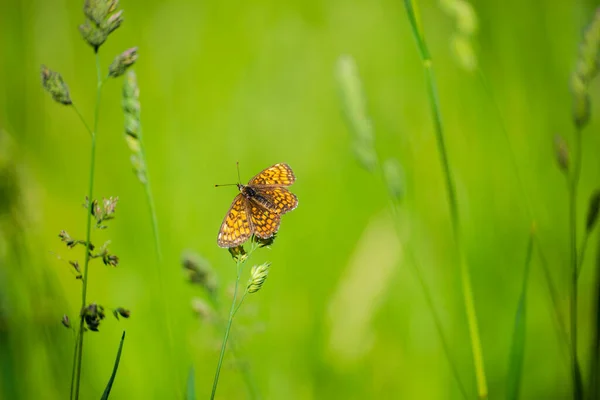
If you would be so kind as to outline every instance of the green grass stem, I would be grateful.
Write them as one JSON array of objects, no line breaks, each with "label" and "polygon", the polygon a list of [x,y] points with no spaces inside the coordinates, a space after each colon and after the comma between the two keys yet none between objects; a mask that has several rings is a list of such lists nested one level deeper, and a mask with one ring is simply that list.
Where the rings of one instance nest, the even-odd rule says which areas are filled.
[{"label": "green grass stem", "polygon": [[436,81],[431,57],[429,52],[417,18],[417,10],[412,0],[405,0],[404,2],[413,35],[416,40],[425,73],[425,77],[432,115],[434,121],[436,138],[445,181],[453,231],[458,253],[465,310],[467,315],[470,339],[474,362],[478,396],[481,400],[487,398],[488,392],[481,344],[469,269],[461,241],[461,235],[455,187],[452,176],[447,152]]},{"label": "green grass stem", "polygon": [[[82,279],[82,294],[81,311],[85,308],[87,300],[87,290],[89,278],[88,274],[90,257],[91,225],[91,220],[92,216],[91,211],[93,195],[95,169],[96,147],[96,139],[98,130],[99,112],[101,93],[104,81],[101,75],[100,61],[98,52],[96,50],[95,55],[96,61],[97,79],[96,100],[94,116],[94,127],[91,137],[91,147],[88,197],[88,203],[86,229],[86,246],[84,266],[84,271]],[[75,388],[73,393],[73,388],[71,390],[72,397],[79,399],[81,376],[81,365],[83,352],[84,336],[84,317],[82,312],[80,318],[78,339],[75,344],[77,356],[76,361],[72,368],[76,369],[75,378]]]},{"label": "green grass stem", "polygon": [[571,285],[570,308],[570,333],[571,355],[571,364],[573,387],[573,395],[575,400],[583,399],[583,385],[578,361],[577,348],[577,338],[578,334],[577,329],[578,301],[578,277],[579,267],[577,243],[577,194],[581,170],[582,153],[581,134],[581,130],[577,129],[574,136],[573,151],[573,167],[568,184],[569,200],[569,220],[570,244],[571,266]]},{"label": "green grass stem", "polygon": [[240,260],[240,257],[236,257],[236,278],[233,297],[229,313],[229,317],[226,326],[219,357],[212,388],[211,396],[211,400],[215,398],[218,382],[226,348],[229,337],[234,316],[239,306],[237,303],[237,296],[239,284],[241,276],[242,267],[254,252],[258,246],[252,242],[251,249],[247,254],[245,260]]},{"label": "green grass stem", "polygon": [[[515,174],[519,191],[523,197],[527,214],[531,223],[534,224],[536,220],[530,198],[526,189],[516,157],[515,153],[502,113],[486,76],[481,68],[478,68],[478,74],[481,84],[493,107],[498,119],[501,131],[506,143],[510,160]],[[546,285],[548,289],[551,300],[554,316],[557,321],[558,335],[563,339],[567,339],[563,341],[568,347],[568,335],[565,323],[564,317],[559,306],[558,294],[546,259],[544,255],[544,251],[537,233],[534,237],[538,253],[542,259],[541,265]]]},{"label": "green grass stem", "polygon": [[506,398],[509,400],[518,400],[521,385],[523,361],[525,353],[526,337],[527,292],[528,286],[530,268],[535,241],[534,237],[536,233],[532,231],[529,238],[526,255],[521,292],[515,315],[512,339],[509,362],[507,385],[507,394]]}]

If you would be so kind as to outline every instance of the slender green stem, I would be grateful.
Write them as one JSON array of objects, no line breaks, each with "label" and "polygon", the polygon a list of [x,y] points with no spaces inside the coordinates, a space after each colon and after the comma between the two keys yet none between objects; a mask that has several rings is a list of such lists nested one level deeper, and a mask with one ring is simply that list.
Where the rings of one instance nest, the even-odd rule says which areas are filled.
[{"label": "slender green stem", "polygon": [[[431,314],[444,352],[452,373],[458,385],[463,398],[468,399],[469,397],[461,379],[458,367],[456,363],[445,335],[441,320],[437,311],[430,291],[425,280],[411,246],[402,239],[402,230],[399,224],[400,221],[398,207],[392,199],[390,206],[394,217],[394,222],[401,246],[407,256],[409,267],[417,279],[422,291]],[[383,175],[383,171],[380,168],[380,171]]]},{"label": "slender green stem", "polygon": [[[517,179],[517,183],[520,192],[525,201],[526,209],[528,216],[532,223],[536,220],[530,198],[528,194],[517,162],[515,153],[500,108],[487,79],[483,71],[478,68],[478,74],[482,85],[486,93],[490,99],[493,105],[499,121],[501,130],[506,141],[509,155]],[[538,235],[535,235],[536,246],[542,260],[542,265],[544,276],[551,298],[554,313],[559,329],[558,333],[564,341],[567,346],[569,342],[568,335],[565,325],[564,319],[560,310],[558,296],[553,279],[548,267]]]},{"label": "slender green stem", "polygon": [[418,21],[415,6],[411,0],[404,0],[405,6],[414,36],[417,43],[425,72],[425,77],[430,103],[432,116],[434,121],[436,138],[445,181],[453,232],[458,252],[465,310],[467,316],[479,398],[483,399],[487,398],[488,392],[478,325],[471,283],[470,273],[462,245],[457,202],[455,188],[451,172],[445,141],[436,81],[432,66],[432,60]]},{"label": "slender green stem", "polygon": [[90,135],[91,136],[93,136],[93,132],[89,125],[88,124],[74,102],[71,105],[83,124]]},{"label": "slender green stem", "polygon": [[550,296],[553,306],[555,321],[557,325],[557,333],[559,334],[559,338],[564,345],[565,346],[561,346],[564,355],[569,355],[564,351],[568,351],[569,345],[569,338],[564,316],[559,305],[559,296],[551,276],[550,270],[547,259],[540,244],[537,233],[534,237],[543,272],[545,276]]},{"label": "slender green stem", "polygon": [[574,399],[578,400],[583,398],[583,386],[578,362],[577,349],[577,342],[578,286],[577,282],[579,267],[577,247],[577,190],[580,177],[582,157],[581,154],[581,130],[577,129],[575,133],[575,137],[573,149],[573,168],[569,183],[569,220],[570,242],[571,264],[571,279],[570,320],[571,352],[571,364],[573,384],[573,391]]},{"label": "slender green stem", "polygon": [[211,396],[211,400],[215,398],[218,382],[226,347],[230,332],[233,319],[235,313],[237,297],[238,288],[241,275],[241,268],[243,264],[238,258],[236,262],[236,269],[237,273],[233,297],[230,309],[229,316],[222,344],[218,362],[213,383],[212,391]]},{"label": "slender green stem", "polygon": [[234,311],[233,315],[235,316],[237,313],[239,309],[243,303],[248,293],[247,287],[243,294],[241,299]]},{"label": "slender green stem", "polygon": [[590,234],[590,233],[586,228],[586,230],[582,239],[582,241],[578,257],[577,276],[578,280],[582,269],[585,257],[588,242]]},{"label": "slender green stem", "polygon": [[[81,376],[81,368],[84,339],[84,320],[83,311],[86,306],[87,298],[87,290],[89,278],[88,272],[90,257],[91,227],[91,210],[87,209],[86,240],[86,248],[84,266],[84,271],[82,279],[83,285],[82,291],[81,314],[79,329],[79,347],[77,353],[76,368],[75,391],[74,399],[79,399]],[[98,127],[101,92],[104,81],[101,76],[100,59],[97,51],[95,54],[97,75],[97,85],[96,100],[94,116],[94,128],[91,137],[91,147],[88,198],[88,207],[91,207],[92,203],[95,171],[96,141]]]},{"label": "slender green stem", "polygon": [[[407,256],[409,267],[417,279],[425,298],[426,302],[431,314],[444,352],[452,373],[458,385],[463,398],[468,399],[469,397],[461,379],[457,364],[454,360],[451,350],[445,335],[441,320],[437,311],[430,291],[426,283],[411,246],[406,244],[402,246],[404,251]],[[394,219],[398,234],[400,235],[400,228],[398,225],[398,213],[395,205],[392,203],[392,210],[395,215]]]},{"label": "slender green stem", "polygon": [[[228,342],[230,350],[237,364],[238,369],[240,370],[245,383],[248,388],[250,399],[259,399],[260,396],[256,387],[255,381],[246,362],[239,357],[236,353],[235,341],[231,337]],[[213,307],[219,314],[218,323],[223,329],[227,328],[224,319],[220,318],[220,303],[218,298],[215,293],[211,293],[210,297]],[[235,309],[234,315],[236,314],[239,306]],[[246,297],[247,289],[243,296]],[[240,303],[240,305],[243,301],[243,297]]]},{"label": "slender green stem", "polygon": [[73,399],[74,393],[75,380],[76,372],[76,367],[78,351],[79,346],[80,336],[79,332],[78,331],[75,335],[75,342],[73,358],[72,367],[71,379],[70,392],[70,399]]},{"label": "slender green stem", "polygon": [[[150,212],[155,246],[156,255],[159,262],[162,266],[162,259],[163,259],[158,226],[155,203],[152,194],[149,173],[146,166],[145,177],[145,181],[143,184]],[[143,130],[140,123],[138,135],[140,146],[141,157],[145,165],[146,163],[146,155],[145,144],[143,138]],[[160,278],[160,267],[159,269],[159,280]]]}]

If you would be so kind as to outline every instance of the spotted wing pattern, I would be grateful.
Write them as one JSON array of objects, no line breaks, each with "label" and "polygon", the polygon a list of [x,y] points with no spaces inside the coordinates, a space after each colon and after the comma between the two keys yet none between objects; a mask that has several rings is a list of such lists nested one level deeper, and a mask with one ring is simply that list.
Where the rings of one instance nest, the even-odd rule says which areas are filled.
[{"label": "spotted wing pattern", "polygon": [[272,185],[291,186],[295,181],[295,176],[291,168],[286,163],[278,163],[262,171],[250,180],[248,185],[252,186],[261,185]]},{"label": "spotted wing pattern", "polygon": [[253,188],[257,195],[267,200],[270,207],[266,207],[279,214],[284,214],[295,209],[298,204],[298,200],[296,196],[284,187],[278,186],[268,186],[264,187],[258,186]]},{"label": "spotted wing pattern", "polygon": [[248,200],[240,193],[235,198],[221,226],[218,236],[218,246],[228,248],[238,246],[245,242],[253,233],[253,227],[248,215]]},{"label": "spotted wing pattern", "polygon": [[280,218],[279,214],[264,207],[253,199],[248,201],[252,224],[254,228],[254,234],[259,237],[265,239],[272,237],[274,233],[276,233],[279,228],[280,222]]}]

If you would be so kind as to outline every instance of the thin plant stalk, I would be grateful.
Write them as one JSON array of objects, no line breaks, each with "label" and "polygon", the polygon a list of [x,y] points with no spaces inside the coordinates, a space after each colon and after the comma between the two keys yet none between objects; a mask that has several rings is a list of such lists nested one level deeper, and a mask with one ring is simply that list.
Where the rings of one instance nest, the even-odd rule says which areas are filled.
[{"label": "thin plant stalk", "polygon": [[435,75],[432,68],[432,60],[430,55],[416,15],[416,8],[411,0],[404,0],[405,6],[413,35],[416,41],[423,64],[430,103],[432,116],[434,120],[436,138],[444,175],[454,237],[458,252],[465,310],[467,317],[476,376],[478,395],[480,399],[485,399],[488,395],[487,383],[484,366],[483,354],[479,335],[479,331],[471,284],[471,279],[469,269],[461,242],[461,234],[459,223],[458,208],[455,189],[446,148]]},{"label": "thin plant stalk", "polygon": [[[238,369],[242,372],[242,376],[248,388],[249,392],[249,399],[256,399],[260,398],[256,385],[255,381],[250,371],[245,364],[245,362],[238,356],[236,356],[236,349],[235,342],[231,339],[228,340],[230,350],[238,365]],[[212,292],[210,298],[213,306],[216,310],[220,309],[218,300],[217,296]],[[248,292],[247,287],[239,304],[234,312],[234,317],[243,302]],[[218,317],[219,325],[224,329],[226,329],[226,324],[224,320]]]},{"label": "thin plant stalk", "polygon": [[[551,300],[553,303],[554,314],[560,341],[565,345],[560,347],[563,351],[563,355],[568,358],[569,342],[568,331],[565,324],[565,319],[558,302],[558,293],[552,281],[551,277],[547,276],[546,279]],[[547,257],[546,257],[539,242],[539,237],[535,233],[534,238],[543,273],[546,275],[550,274]]]},{"label": "thin plant stalk", "polygon": [[83,124],[90,135],[91,136],[93,135],[93,131],[92,130],[77,107],[75,103],[72,103],[71,105],[74,110]]},{"label": "thin plant stalk", "polygon": [[[511,163],[514,170],[519,190],[525,200],[526,210],[531,223],[535,223],[535,217],[530,197],[525,189],[525,186],[512,144],[500,108],[492,91],[488,80],[483,71],[478,67],[478,75],[482,85],[493,106],[498,118],[503,136],[506,142]],[[559,330],[558,335],[565,339],[568,335],[565,326],[564,319],[560,310],[558,297],[553,279],[544,256],[543,251],[538,235],[535,235],[536,246],[540,255],[544,260],[541,264],[543,270],[543,274],[550,294],[554,315],[557,320]],[[568,339],[564,343],[568,344]]]},{"label": "thin plant stalk", "polygon": [[587,230],[586,230],[582,239],[582,242],[580,246],[580,249],[578,257],[577,278],[579,279],[580,274],[582,269],[588,243],[590,234],[591,233]]},{"label": "thin plant stalk", "polygon": [[[87,300],[87,289],[89,276],[88,274],[90,255],[91,229],[91,212],[94,183],[95,169],[96,145],[96,140],[98,128],[101,92],[104,81],[101,75],[100,59],[97,51],[95,52],[97,76],[97,83],[96,100],[94,116],[94,128],[91,135],[91,149],[89,178],[88,201],[86,232],[86,248],[84,266],[84,271],[82,279],[82,296],[81,311],[85,308]],[[76,343],[77,354],[76,361],[72,368],[76,369],[75,378],[75,382],[74,399],[79,399],[81,376],[81,368],[84,339],[84,316],[81,312],[78,340]]]},{"label": "thin plant stalk", "polygon": [[238,257],[236,263],[236,278],[234,290],[233,298],[230,309],[228,322],[227,323],[218,361],[212,388],[211,399],[212,400],[215,398],[218,382],[227,343],[236,309],[236,305],[238,288],[241,275],[241,271],[243,263]]},{"label": "thin plant stalk", "polygon": [[[407,255],[408,263],[420,286],[433,319],[444,352],[452,373],[459,387],[459,389],[464,399],[468,399],[467,391],[460,377],[457,365],[452,354],[442,326],[441,320],[437,311],[430,291],[426,283],[420,268],[417,263],[416,258],[410,246],[403,246],[404,249]],[[391,209],[394,214],[394,220],[397,232],[400,234],[400,228],[398,222],[398,211],[396,205],[392,203]]]},{"label": "thin plant stalk", "polygon": [[570,243],[571,265],[571,286],[570,309],[570,323],[571,365],[573,384],[573,391],[574,399],[578,400],[583,398],[583,387],[577,353],[577,326],[578,304],[578,277],[579,267],[577,245],[577,192],[581,169],[581,130],[577,129],[574,136],[573,157],[573,169],[568,183],[569,199],[569,221]]},{"label": "thin plant stalk", "polygon": [[[128,139],[135,140],[136,145],[135,148],[128,142],[129,147],[132,152],[132,163],[134,155],[137,161],[134,163],[136,175],[144,189],[153,235],[156,258],[156,275],[159,297],[164,301],[160,303],[163,308],[162,313],[166,317],[167,342],[166,344],[169,352],[173,352],[174,346],[170,299],[166,294],[165,283],[162,275],[163,261],[162,249],[159,232],[156,208],[152,192],[149,173],[147,168],[145,143],[143,139],[143,128],[140,114],[139,89],[137,82],[136,74],[131,70],[125,79],[123,87],[123,108],[125,115],[125,131]],[[177,370],[173,369],[170,372],[175,375]],[[177,385],[177,391],[181,390],[180,385]],[[129,132],[132,128],[136,132]],[[179,382],[179,377],[174,380]],[[135,123],[131,124],[132,119]]]},{"label": "thin plant stalk", "polygon": [[442,324],[434,305],[431,294],[427,286],[415,257],[409,246],[404,246],[402,230],[399,225],[398,208],[397,202],[402,197],[402,193],[397,188],[403,184],[398,179],[397,171],[394,167],[393,182],[389,180],[388,172],[382,163],[373,144],[374,139],[366,107],[366,100],[362,91],[362,86],[358,72],[353,59],[349,56],[344,56],[339,58],[336,72],[343,106],[351,132],[354,134],[354,142],[355,155],[363,168],[372,173],[378,172],[380,177],[388,186],[388,193],[391,211],[394,215],[394,225],[398,234],[398,243],[404,247],[408,254],[410,268],[415,275],[422,290],[436,327],[447,360],[464,398],[468,398],[465,388],[460,378],[455,360],[452,356],[444,333]]},{"label": "thin plant stalk", "polygon": [[[149,208],[155,245],[156,254],[159,264],[162,264],[163,257],[162,254],[158,224],[155,205],[152,193],[149,174],[146,167],[145,174],[145,181],[143,185],[145,189],[145,193]],[[145,144],[143,138],[143,130],[140,123],[138,135],[140,146],[141,157],[145,165],[146,162],[146,157]],[[159,278],[162,282],[161,276],[160,267],[158,273],[159,274]]]}]

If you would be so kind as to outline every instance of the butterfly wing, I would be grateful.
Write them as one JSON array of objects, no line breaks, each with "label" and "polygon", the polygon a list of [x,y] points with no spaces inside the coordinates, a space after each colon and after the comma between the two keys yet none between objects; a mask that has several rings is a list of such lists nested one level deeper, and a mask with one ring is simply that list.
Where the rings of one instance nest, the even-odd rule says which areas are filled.
[{"label": "butterfly wing", "polygon": [[234,199],[230,208],[222,223],[218,236],[218,246],[225,248],[229,248],[238,246],[245,242],[253,233],[253,226],[249,216],[247,201],[242,194],[238,194]]},{"label": "butterfly wing", "polygon": [[252,186],[261,185],[272,185],[291,186],[295,181],[295,176],[291,168],[286,163],[278,163],[262,171],[250,180],[248,185]]},{"label": "butterfly wing", "polygon": [[[284,187],[278,186],[257,186],[252,188],[255,191],[257,200],[262,203],[263,206],[278,214],[284,214],[295,209],[298,204],[298,199],[294,194]],[[264,201],[259,201],[264,199]]]},{"label": "butterfly wing", "polygon": [[273,236],[279,228],[280,224],[280,216],[274,211],[272,211],[263,206],[252,197],[249,201],[249,208],[252,224],[254,228],[254,234],[263,239],[267,239]]}]

